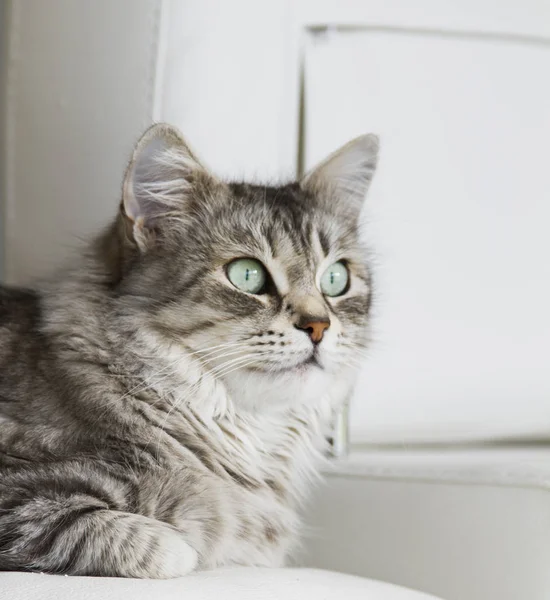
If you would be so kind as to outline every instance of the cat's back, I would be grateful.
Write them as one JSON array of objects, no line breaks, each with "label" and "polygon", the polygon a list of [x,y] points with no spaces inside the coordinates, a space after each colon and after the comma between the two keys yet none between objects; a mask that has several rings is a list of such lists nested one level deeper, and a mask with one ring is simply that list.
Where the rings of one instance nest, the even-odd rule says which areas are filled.
[{"label": "cat's back", "polygon": [[36,292],[28,289],[0,286],[0,403],[7,397],[12,396],[14,392],[27,384],[29,371],[41,353],[41,336],[40,332],[41,312],[40,295]]},{"label": "cat's back", "polygon": [[40,307],[39,298],[36,292],[30,290],[19,288],[12,288],[4,286],[0,286],[0,362],[8,356],[14,349],[12,346],[18,341],[23,342],[25,338],[34,332],[40,315]]},{"label": "cat's back", "polygon": [[35,315],[39,309],[38,304],[38,296],[36,292],[28,289],[11,287],[0,285],[0,328],[10,324],[29,320]]}]

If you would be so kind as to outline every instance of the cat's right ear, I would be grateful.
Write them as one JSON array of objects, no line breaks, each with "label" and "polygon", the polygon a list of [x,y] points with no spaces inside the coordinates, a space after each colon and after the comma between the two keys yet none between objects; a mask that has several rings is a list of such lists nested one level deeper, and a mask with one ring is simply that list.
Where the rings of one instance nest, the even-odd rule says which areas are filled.
[{"label": "cat's right ear", "polygon": [[372,134],[366,134],[358,137],[349,142],[336,151],[305,175],[301,182],[301,186],[315,196],[324,200],[355,219],[359,217],[362,205],[375,173],[378,160],[379,146],[379,140],[377,136]]},{"label": "cat's right ear", "polygon": [[177,129],[164,123],[157,123],[146,131],[136,145],[124,178],[121,210],[135,243],[143,252],[153,244],[156,238],[174,217],[181,216],[184,211],[186,198],[189,194],[194,181],[207,174],[206,170],[194,155]]}]

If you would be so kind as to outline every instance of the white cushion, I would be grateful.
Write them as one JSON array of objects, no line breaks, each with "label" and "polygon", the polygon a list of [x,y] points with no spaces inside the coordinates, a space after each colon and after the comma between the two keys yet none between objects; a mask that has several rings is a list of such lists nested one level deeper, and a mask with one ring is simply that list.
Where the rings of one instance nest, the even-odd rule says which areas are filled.
[{"label": "white cushion", "polygon": [[385,583],[333,572],[310,569],[296,569],[232,568],[194,574],[185,578],[169,580],[146,580],[58,576],[21,573],[0,573],[0,597],[13,600],[119,600],[126,598],[134,600],[327,600],[337,598],[348,600],[436,600],[435,597]]}]

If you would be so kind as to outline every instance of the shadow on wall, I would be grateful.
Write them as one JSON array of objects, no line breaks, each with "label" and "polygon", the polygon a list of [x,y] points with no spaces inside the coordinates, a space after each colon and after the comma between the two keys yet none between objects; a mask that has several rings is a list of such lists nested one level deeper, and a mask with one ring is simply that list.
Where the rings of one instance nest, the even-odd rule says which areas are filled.
[{"label": "shadow on wall", "polygon": [[4,273],[4,209],[5,187],[5,177],[4,170],[5,160],[4,151],[5,145],[4,141],[5,137],[5,111],[6,77],[7,35],[5,35],[7,2],[0,2],[0,281],[3,281]]}]

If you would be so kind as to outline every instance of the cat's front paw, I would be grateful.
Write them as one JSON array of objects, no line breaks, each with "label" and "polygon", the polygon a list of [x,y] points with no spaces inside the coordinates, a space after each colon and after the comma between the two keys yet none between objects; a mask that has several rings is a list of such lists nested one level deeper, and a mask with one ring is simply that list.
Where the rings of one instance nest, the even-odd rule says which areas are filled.
[{"label": "cat's front paw", "polygon": [[150,577],[162,579],[174,578],[184,576],[194,571],[197,566],[198,560],[198,553],[180,536],[175,532],[170,535],[164,535],[158,541],[159,545],[153,561],[154,565],[151,565],[153,572]]}]

